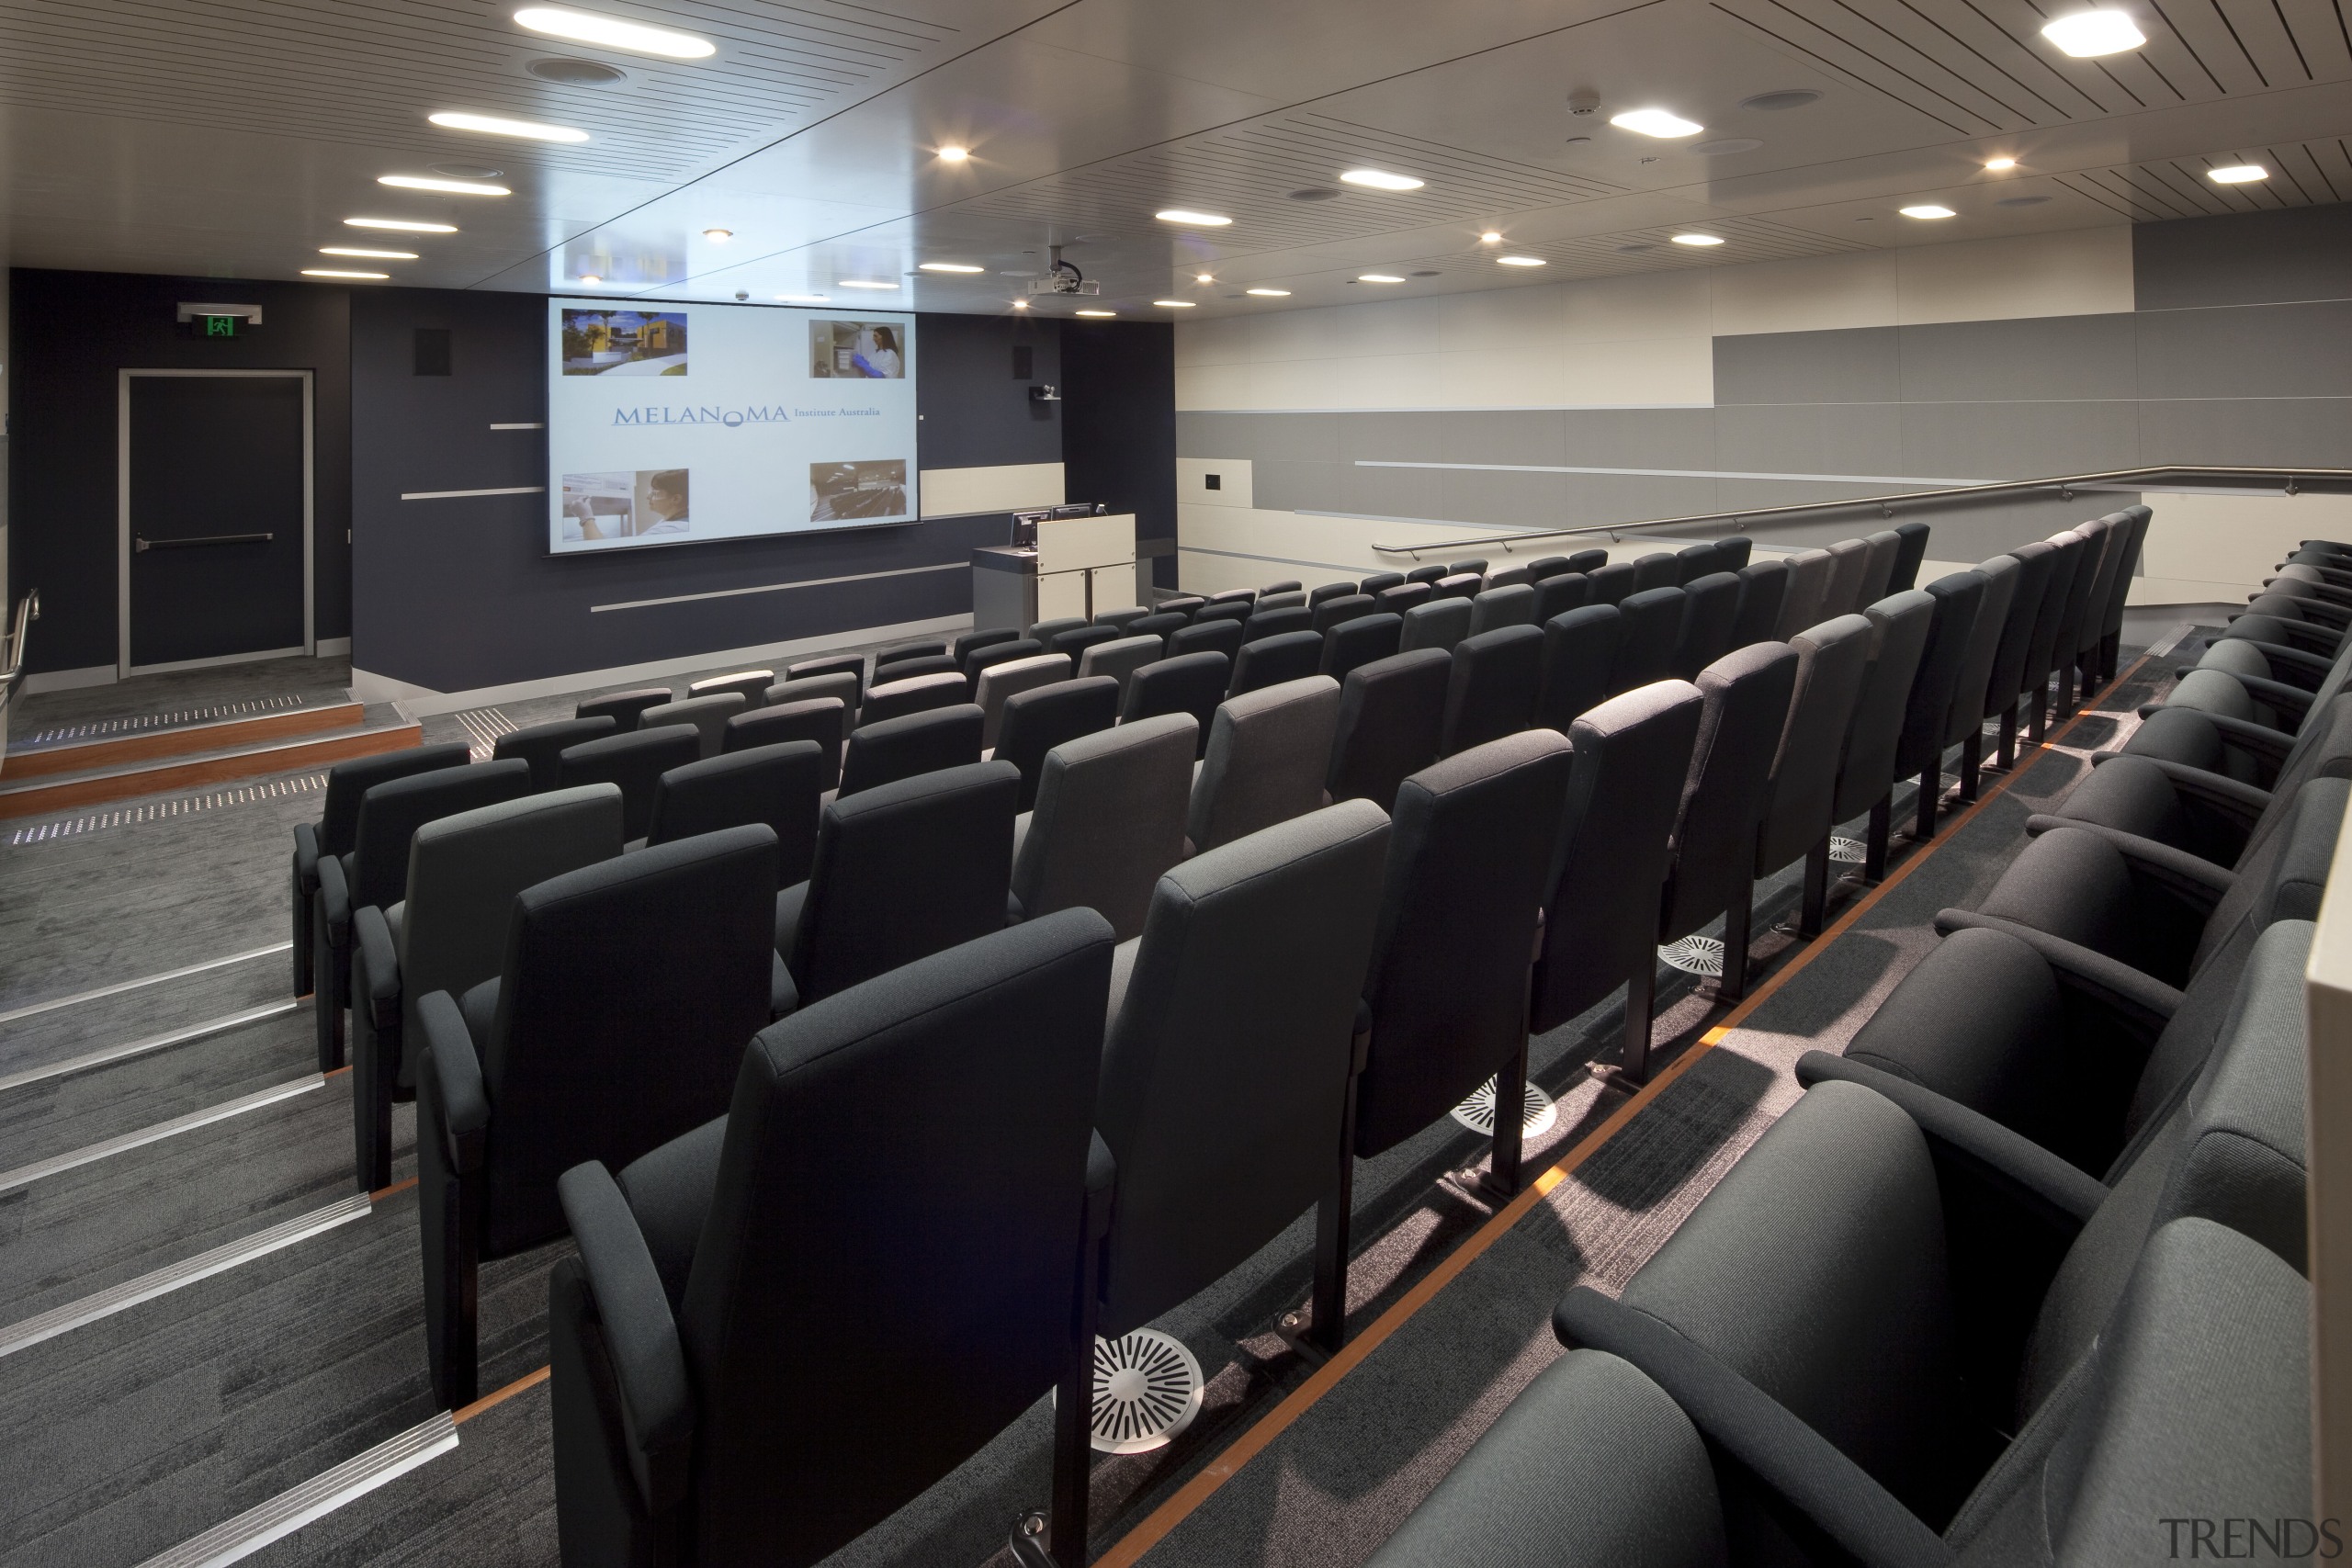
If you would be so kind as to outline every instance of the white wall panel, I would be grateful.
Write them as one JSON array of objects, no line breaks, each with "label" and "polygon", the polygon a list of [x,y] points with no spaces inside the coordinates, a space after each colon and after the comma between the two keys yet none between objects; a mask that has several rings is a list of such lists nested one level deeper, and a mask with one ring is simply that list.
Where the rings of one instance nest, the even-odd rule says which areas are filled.
[{"label": "white wall panel", "polygon": [[1685,337],[1705,340],[1711,332],[1710,274],[1701,271],[1646,274],[1558,285],[1544,291],[1560,296],[1564,340],[1571,344]]},{"label": "white wall panel", "polygon": [[1898,252],[1900,322],[1907,324],[2128,312],[2134,309],[2132,231],[2126,226],[1914,247]]},{"label": "white wall panel", "polygon": [[2303,537],[2352,538],[2352,497],[2335,495],[2236,495],[2148,492],[2142,499],[2154,512],[2143,555],[2143,576],[2135,579],[2128,602],[2134,604],[2241,602],[2254,593]]},{"label": "white wall panel", "polygon": [[[1196,504],[1245,509],[1254,508],[1252,463],[1248,459],[1184,457],[1177,458],[1177,493],[1180,506]],[[1210,490],[1204,481],[1213,474],[1219,481],[1217,490]]]},{"label": "white wall panel", "polygon": [[920,474],[921,517],[926,518],[1015,510],[1060,504],[1065,501],[1064,465],[1058,463],[1008,465],[922,470]]},{"label": "white wall panel", "polygon": [[1896,324],[1899,317],[1897,254],[1883,251],[1759,263],[1724,268],[1711,274],[1713,333],[1724,336],[1860,328]]}]

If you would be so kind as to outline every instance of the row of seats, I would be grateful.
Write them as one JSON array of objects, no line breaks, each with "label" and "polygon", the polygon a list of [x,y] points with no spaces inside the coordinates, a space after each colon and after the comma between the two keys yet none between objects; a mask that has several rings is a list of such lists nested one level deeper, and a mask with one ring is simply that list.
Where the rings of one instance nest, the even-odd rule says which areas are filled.
[{"label": "row of seats", "polygon": [[[2272,790],[2128,746],[2098,758],[1975,908],[1939,915],[1944,940],[1893,989],[1841,1055],[1810,1053],[1797,1066],[1804,1094],[1614,1299],[1580,1286],[1559,1302],[1553,1325],[1569,1352],[1538,1376],[1373,1561],[1381,1568],[1621,1562],[1659,1568],[1787,1561],[2065,1565],[2250,1554],[2211,1540],[2218,1520],[2249,1521],[2282,1561],[2325,1553],[2310,1493],[2304,967],[2352,782],[2352,695],[2330,695],[2291,740]],[[2150,718],[2175,748],[2210,716],[2183,703]],[[2347,652],[2321,675],[2341,687]]]}]

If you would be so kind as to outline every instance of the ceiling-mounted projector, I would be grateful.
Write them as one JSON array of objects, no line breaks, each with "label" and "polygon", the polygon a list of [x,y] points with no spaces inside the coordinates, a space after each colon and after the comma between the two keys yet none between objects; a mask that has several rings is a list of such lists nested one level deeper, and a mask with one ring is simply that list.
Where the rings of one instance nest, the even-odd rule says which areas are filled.
[{"label": "ceiling-mounted projector", "polygon": [[1031,281],[1026,288],[1029,295],[1100,296],[1100,284],[1084,279],[1081,270],[1063,258],[1061,245],[1049,245],[1050,265],[1046,274]]}]

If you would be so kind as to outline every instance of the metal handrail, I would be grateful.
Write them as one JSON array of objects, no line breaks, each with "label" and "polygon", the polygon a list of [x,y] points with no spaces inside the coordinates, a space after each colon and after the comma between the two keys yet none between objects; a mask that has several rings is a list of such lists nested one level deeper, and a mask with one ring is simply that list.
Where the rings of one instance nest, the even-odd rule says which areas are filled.
[{"label": "metal handrail", "polygon": [[1508,554],[1513,543],[1608,534],[1614,542],[1620,536],[1684,526],[1729,523],[1740,532],[1755,522],[1777,523],[1858,509],[1874,509],[1890,519],[1898,506],[1942,506],[2039,491],[2052,491],[2070,501],[2076,490],[2133,488],[2158,481],[2202,480],[2277,484],[2290,497],[2309,489],[2327,492],[2352,489],[2352,469],[2166,466],[1900,492],[1886,495],[1736,510],[1635,522],[1582,525],[1465,539],[1454,538],[1412,545],[1373,544],[1375,552],[1419,557],[1422,553],[1451,554],[1471,546],[1498,545]]},{"label": "metal handrail", "polygon": [[0,647],[0,656],[5,656],[5,670],[0,670],[0,704],[4,704],[24,679],[24,653],[27,643],[29,625],[40,618],[40,602],[37,589],[29,592],[19,601],[13,628],[5,640],[5,647]]}]

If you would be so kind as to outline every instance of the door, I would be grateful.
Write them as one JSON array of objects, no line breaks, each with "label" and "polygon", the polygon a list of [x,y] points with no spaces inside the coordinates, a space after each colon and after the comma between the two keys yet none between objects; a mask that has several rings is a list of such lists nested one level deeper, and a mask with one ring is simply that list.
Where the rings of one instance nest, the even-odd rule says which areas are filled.
[{"label": "door", "polygon": [[121,674],[311,652],[310,539],[311,503],[311,382],[308,371],[195,372],[126,370],[121,374],[119,663]]}]

